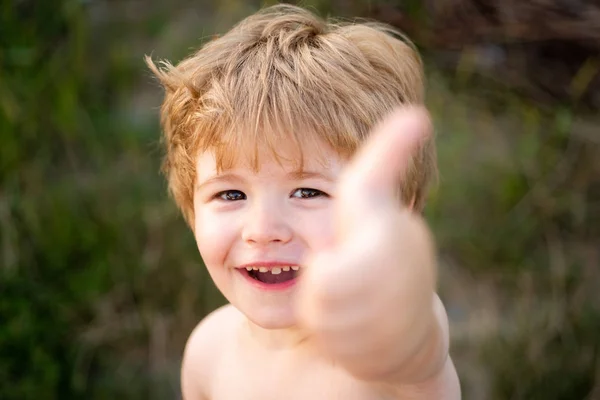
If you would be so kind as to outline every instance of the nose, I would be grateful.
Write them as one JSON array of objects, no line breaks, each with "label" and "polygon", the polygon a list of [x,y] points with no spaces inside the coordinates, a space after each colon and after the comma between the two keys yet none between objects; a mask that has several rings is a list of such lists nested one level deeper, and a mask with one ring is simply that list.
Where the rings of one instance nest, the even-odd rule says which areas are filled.
[{"label": "nose", "polygon": [[242,239],[247,243],[253,245],[267,245],[276,243],[283,244],[289,242],[292,238],[292,230],[285,218],[285,213],[281,208],[276,205],[263,203],[251,208],[246,218],[242,232]]}]

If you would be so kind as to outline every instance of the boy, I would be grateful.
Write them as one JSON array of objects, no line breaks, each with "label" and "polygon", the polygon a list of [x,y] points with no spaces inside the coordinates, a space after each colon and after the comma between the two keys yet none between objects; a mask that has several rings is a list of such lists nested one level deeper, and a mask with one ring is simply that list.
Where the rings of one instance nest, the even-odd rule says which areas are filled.
[{"label": "boy", "polygon": [[330,24],[300,8],[281,4],[256,13],[176,66],[167,64],[160,70],[147,58],[147,62],[167,90],[161,113],[167,151],[164,165],[171,192],[195,236],[203,261],[217,286],[230,303],[206,317],[192,333],[186,346],[182,368],[182,390],[185,400],[258,399],[459,399],[460,391],[456,373],[448,354],[448,324],[443,305],[435,293],[435,254],[429,233],[419,216],[436,163],[429,119],[423,107],[422,63],[413,48],[394,36],[394,31],[376,24]]}]

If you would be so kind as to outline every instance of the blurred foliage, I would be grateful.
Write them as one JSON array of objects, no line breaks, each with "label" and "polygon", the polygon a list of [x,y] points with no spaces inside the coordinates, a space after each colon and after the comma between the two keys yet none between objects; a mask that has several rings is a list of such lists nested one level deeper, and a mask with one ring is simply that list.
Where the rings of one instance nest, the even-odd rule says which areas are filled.
[{"label": "blurred foliage", "polygon": [[[185,339],[197,321],[224,301],[205,273],[192,237],[167,195],[158,167],[161,154],[157,118],[160,92],[141,62],[145,53],[176,61],[212,33],[226,30],[232,23],[256,9],[261,3],[230,0],[217,3],[202,1],[147,2],[75,1],[21,1],[0,2],[0,399],[59,398],[172,398],[178,395],[178,368]],[[597,69],[593,52],[586,55],[571,75],[570,95],[549,98],[497,77],[482,61],[479,46],[439,46],[430,37],[446,25],[433,17],[443,15],[428,2],[403,2],[322,0],[304,3],[325,14],[383,16],[415,37],[424,54],[429,75],[429,105],[437,123],[441,180],[428,205],[427,216],[439,241],[442,274],[440,291],[453,322],[453,352],[467,399],[594,399],[600,397],[598,268],[600,233],[600,180],[598,116],[591,90]],[[499,68],[518,66],[508,49]],[[511,76],[527,75],[516,68]]]},{"label": "blurred foliage", "polygon": [[[130,30],[143,37],[151,37],[157,30],[145,21],[131,27],[118,20],[93,21],[105,4],[88,5],[68,0],[57,2],[3,2],[0,23],[0,105],[1,159],[0,223],[2,227],[0,321],[0,399],[54,398],[150,398],[158,394],[149,366],[153,361],[158,367],[168,350],[156,349],[158,360],[149,360],[154,332],[173,315],[187,315],[188,331],[193,327],[197,310],[207,312],[220,301],[212,289],[204,289],[205,275],[192,238],[168,200],[158,170],[158,134],[154,120],[144,126],[126,114],[135,82],[148,78],[142,72],[142,50],[134,54],[119,38]],[[178,289],[181,282],[188,282],[188,289]],[[156,20],[161,10],[147,17]]]},{"label": "blurred foliage", "polygon": [[[466,280],[454,283],[455,289],[441,281],[442,297],[462,297],[462,312],[471,312],[476,324],[481,301],[485,312],[480,325],[488,328],[476,328],[456,336],[452,355],[458,356],[458,368],[467,387],[481,385],[481,375],[466,373],[474,368],[485,368],[489,387],[485,394],[466,398],[523,399],[595,399],[599,395],[600,303],[595,293],[600,277],[598,269],[599,211],[598,205],[600,166],[596,157],[600,141],[581,133],[586,131],[584,120],[597,121],[597,114],[579,115],[574,104],[550,107],[507,92],[495,91],[493,96],[486,94],[483,106],[481,88],[491,85],[475,78],[464,81],[447,79],[430,73],[430,107],[437,118],[441,183],[427,211],[442,252],[442,268],[458,266]],[[473,347],[476,342],[476,355],[461,358],[461,352]],[[461,286],[467,284],[479,286],[476,290]],[[468,293],[456,296],[456,291]]]}]

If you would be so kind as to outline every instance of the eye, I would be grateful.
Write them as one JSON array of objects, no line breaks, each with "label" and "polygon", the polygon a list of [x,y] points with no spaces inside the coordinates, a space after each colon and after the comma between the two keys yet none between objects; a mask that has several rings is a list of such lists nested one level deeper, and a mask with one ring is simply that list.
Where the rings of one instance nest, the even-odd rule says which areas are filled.
[{"label": "eye", "polygon": [[242,192],[238,190],[225,190],[227,191],[222,191],[216,194],[215,195],[214,197],[219,200],[228,201],[235,201],[244,200],[246,199],[246,195]]},{"label": "eye", "polygon": [[310,188],[298,188],[292,193],[292,197],[305,199],[310,198],[325,196],[327,196],[327,194],[319,190]]}]

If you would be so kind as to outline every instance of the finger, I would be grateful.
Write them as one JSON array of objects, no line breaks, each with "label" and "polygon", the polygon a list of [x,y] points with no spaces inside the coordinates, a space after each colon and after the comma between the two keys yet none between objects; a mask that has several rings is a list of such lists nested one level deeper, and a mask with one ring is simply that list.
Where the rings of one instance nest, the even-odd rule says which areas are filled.
[{"label": "finger", "polygon": [[358,151],[353,160],[345,171],[340,183],[340,190],[344,193],[347,189],[349,194],[382,198],[397,198],[399,182],[403,179],[420,144],[431,135],[432,127],[429,115],[423,107],[410,106],[402,108],[395,111],[376,127],[367,141]]}]

